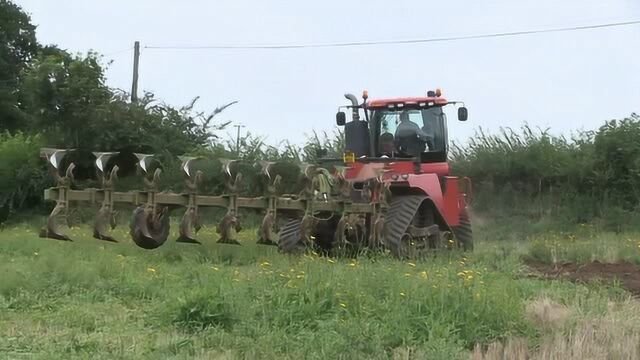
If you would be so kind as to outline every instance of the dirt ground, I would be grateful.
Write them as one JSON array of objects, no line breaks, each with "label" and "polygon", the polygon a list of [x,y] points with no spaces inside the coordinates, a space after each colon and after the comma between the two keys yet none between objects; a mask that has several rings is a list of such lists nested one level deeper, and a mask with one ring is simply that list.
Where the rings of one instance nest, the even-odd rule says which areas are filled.
[{"label": "dirt ground", "polygon": [[527,266],[546,277],[547,278],[561,278],[581,282],[587,282],[596,280],[600,280],[609,283],[617,280],[622,286],[636,296],[640,296],[640,267],[634,264],[628,263],[603,263],[597,261],[585,264],[566,263],[558,264],[548,264],[537,262],[527,262]]}]

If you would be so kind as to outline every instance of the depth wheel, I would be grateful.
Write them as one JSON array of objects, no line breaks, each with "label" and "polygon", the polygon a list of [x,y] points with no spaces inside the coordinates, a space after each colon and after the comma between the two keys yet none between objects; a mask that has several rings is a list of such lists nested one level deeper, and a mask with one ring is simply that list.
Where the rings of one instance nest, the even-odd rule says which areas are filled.
[{"label": "depth wheel", "polygon": [[159,247],[164,244],[168,237],[170,228],[169,215],[167,212],[161,214],[157,222],[154,225],[153,216],[151,209],[144,206],[140,206],[134,210],[131,223],[130,233],[135,244],[140,247],[146,249],[154,249]]}]

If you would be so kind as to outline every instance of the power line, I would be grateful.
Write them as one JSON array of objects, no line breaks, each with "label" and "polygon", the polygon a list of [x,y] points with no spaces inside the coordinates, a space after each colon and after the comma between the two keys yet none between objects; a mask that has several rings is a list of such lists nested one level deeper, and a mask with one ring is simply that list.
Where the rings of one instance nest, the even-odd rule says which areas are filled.
[{"label": "power line", "polygon": [[313,48],[346,47],[399,44],[410,44],[453,41],[488,38],[507,37],[545,33],[575,31],[635,25],[640,24],[640,20],[633,20],[631,21],[599,24],[580,26],[530,30],[486,34],[444,37],[414,39],[396,40],[360,41],[336,43],[273,45],[264,44],[262,45],[221,45],[199,46],[145,46],[144,49],[167,50],[205,50],[209,49],[230,50],[271,49],[290,49]]},{"label": "power line", "polygon": [[103,56],[110,56],[126,52],[130,51],[134,49],[133,47],[127,47],[129,48],[119,50],[104,54]]}]

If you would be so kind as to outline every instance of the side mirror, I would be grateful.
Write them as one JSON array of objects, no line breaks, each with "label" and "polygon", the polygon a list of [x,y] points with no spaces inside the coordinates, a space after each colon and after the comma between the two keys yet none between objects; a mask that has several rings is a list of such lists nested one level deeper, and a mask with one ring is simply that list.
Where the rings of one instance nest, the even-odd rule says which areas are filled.
[{"label": "side mirror", "polygon": [[462,107],[458,108],[458,120],[461,121],[466,121],[468,118],[468,111],[466,107]]},{"label": "side mirror", "polygon": [[346,114],[343,112],[338,112],[336,115],[336,124],[339,126],[344,126],[346,123]]}]

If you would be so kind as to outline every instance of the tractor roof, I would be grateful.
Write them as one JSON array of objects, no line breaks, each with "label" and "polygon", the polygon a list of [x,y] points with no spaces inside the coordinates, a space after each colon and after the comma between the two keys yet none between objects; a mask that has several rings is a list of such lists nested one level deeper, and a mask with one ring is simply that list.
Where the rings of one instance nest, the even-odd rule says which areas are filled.
[{"label": "tractor roof", "polygon": [[368,107],[373,108],[386,107],[389,105],[393,105],[401,103],[406,105],[410,105],[424,103],[432,103],[438,105],[447,105],[447,100],[442,97],[426,97],[405,97],[399,98],[377,99],[371,100],[367,103]]}]

